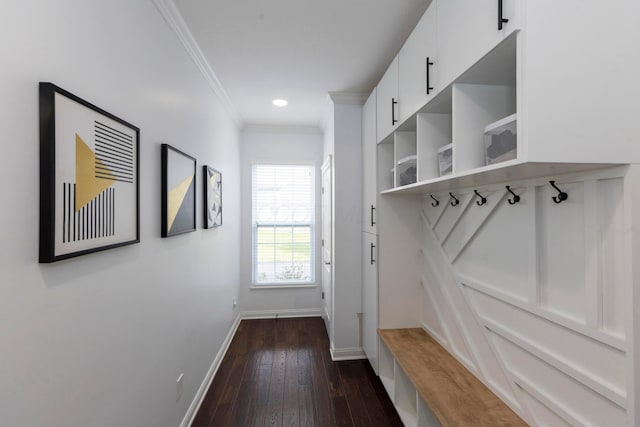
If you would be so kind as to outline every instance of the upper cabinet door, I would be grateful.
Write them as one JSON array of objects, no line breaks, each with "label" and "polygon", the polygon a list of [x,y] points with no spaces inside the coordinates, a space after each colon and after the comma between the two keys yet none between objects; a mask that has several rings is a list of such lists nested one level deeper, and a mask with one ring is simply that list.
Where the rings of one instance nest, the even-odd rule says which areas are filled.
[{"label": "upper cabinet door", "polygon": [[374,89],[363,107],[362,131],[363,145],[363,186],[362,231],[373,233],[377,233],[376,222],[376,200],[377,196],[376,163],[377,142],[376,135],[376,90]]},{"label": "upper cabinet door", "polygon": [[400,119],[401,123],[423,106],[442,88],[437,79],[438,65],[438,59],[436,55],[437,46],[436,39],[437,35],[436,24],[436,0],[434,0],[424,14],[400,51],[398,56],[399,66],[399,98],[402,102],[399,106]]},{"label": "upper cabinet door", "polygon": [[378,141],[387,137],[396,127],[399,122],[398,75],[398,58],[397,55],[378,84],[377,89],[377,135]]},{"label": "upper cabinet door", "polygon": [[448,0],[437,2],[437,15],[438,69],[439,84],[447,85],[480,59],[501,41],[521,25],[520,0]]}]

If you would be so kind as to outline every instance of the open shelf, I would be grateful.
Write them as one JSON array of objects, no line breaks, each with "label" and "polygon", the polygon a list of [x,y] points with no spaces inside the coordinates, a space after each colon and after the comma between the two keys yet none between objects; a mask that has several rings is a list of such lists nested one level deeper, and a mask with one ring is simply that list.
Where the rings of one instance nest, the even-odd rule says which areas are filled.
[{"label": "open shelf", "polygon": [[487,185],[494,183],[507,183],[511,181],[591,170],[613,166],[612,164],[577,163],[544,163],[526,162],[515,159],[454,174],[422,181],[399,188],[388,189],[379,193],[383,195],[396,194],[411,195],[426,195],[441,191],[467,187]]}]

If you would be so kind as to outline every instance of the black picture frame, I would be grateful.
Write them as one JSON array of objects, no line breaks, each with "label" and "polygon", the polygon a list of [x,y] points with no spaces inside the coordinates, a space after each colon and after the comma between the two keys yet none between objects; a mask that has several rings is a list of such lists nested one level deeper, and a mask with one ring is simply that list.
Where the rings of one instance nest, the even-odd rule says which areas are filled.
[{"label": "black picture frame", "polygon": [[161,144],[161,237],[165,238],[196,231],[196,162],[195,158],[168,144]]},{"label": "black picture frame", "polygon": [[203,168],[203,222],[205,230],[222,226],[222,173],[210,166],[204,165]]},{"label": "black picture frame", "polygon": [[139,191],[139,154],[140,132],[139,128],[112,114],[49,82],[39,82],[40,168],[39,251],[39,263],[48,263],[133,244],[140,242]]}]

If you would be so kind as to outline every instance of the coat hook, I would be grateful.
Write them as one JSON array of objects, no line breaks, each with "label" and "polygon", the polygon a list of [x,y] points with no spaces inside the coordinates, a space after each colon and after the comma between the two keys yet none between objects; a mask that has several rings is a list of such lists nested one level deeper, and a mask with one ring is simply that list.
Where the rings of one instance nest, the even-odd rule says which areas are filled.
[{"label": "coat hook", "polygon": [[517,203],[520,202],[520,196],[514,193],[510,188],[510,186],[506,186],[506,188],[513,196],[513,198],[512,199],[508,199],[508,203],[512,205]]},{"label": "coat hook", "polygon": [[477,190],[474,190],[475,195],[479,197],[481,199],[478,201],[476,201],[476,204],[479,206],[481,206],[487,203],[487,199],[480,194]]},{"label": "coat hook", "polygon": [[568,195],[567,193],[562,191],[555,185],[555,181],[549,181],[550,185],[559,192],[557,196],[553,196],[552,198],[555,203],[560,203],[563,201],[568,200]]},{"label": "coat hook", "polygon": [[435,207],[439,206],[439,201],[432,195],[430,195],[431,199],[435,201],[431,204],[434,208]]},{"label": "coat hook", "polygon": [[457,206],[459,204],[459,200],[450,192],[449,193],[450,197],[454,200],[450,202],[451,206]]}]

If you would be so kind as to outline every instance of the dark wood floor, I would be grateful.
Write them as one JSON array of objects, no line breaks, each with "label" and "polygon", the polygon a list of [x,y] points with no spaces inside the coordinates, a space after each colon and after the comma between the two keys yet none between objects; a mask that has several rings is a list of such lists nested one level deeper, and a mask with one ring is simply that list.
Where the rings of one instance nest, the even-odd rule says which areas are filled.
[{"label": "dark wood floor", "polygon": [[323,320],[319,318],[247,320],[241,322],[229,349],[193,422],[193,427],[257,426],[403,426],[381,383],[366,360],[332,362],[329,351],[329,343]]}]

